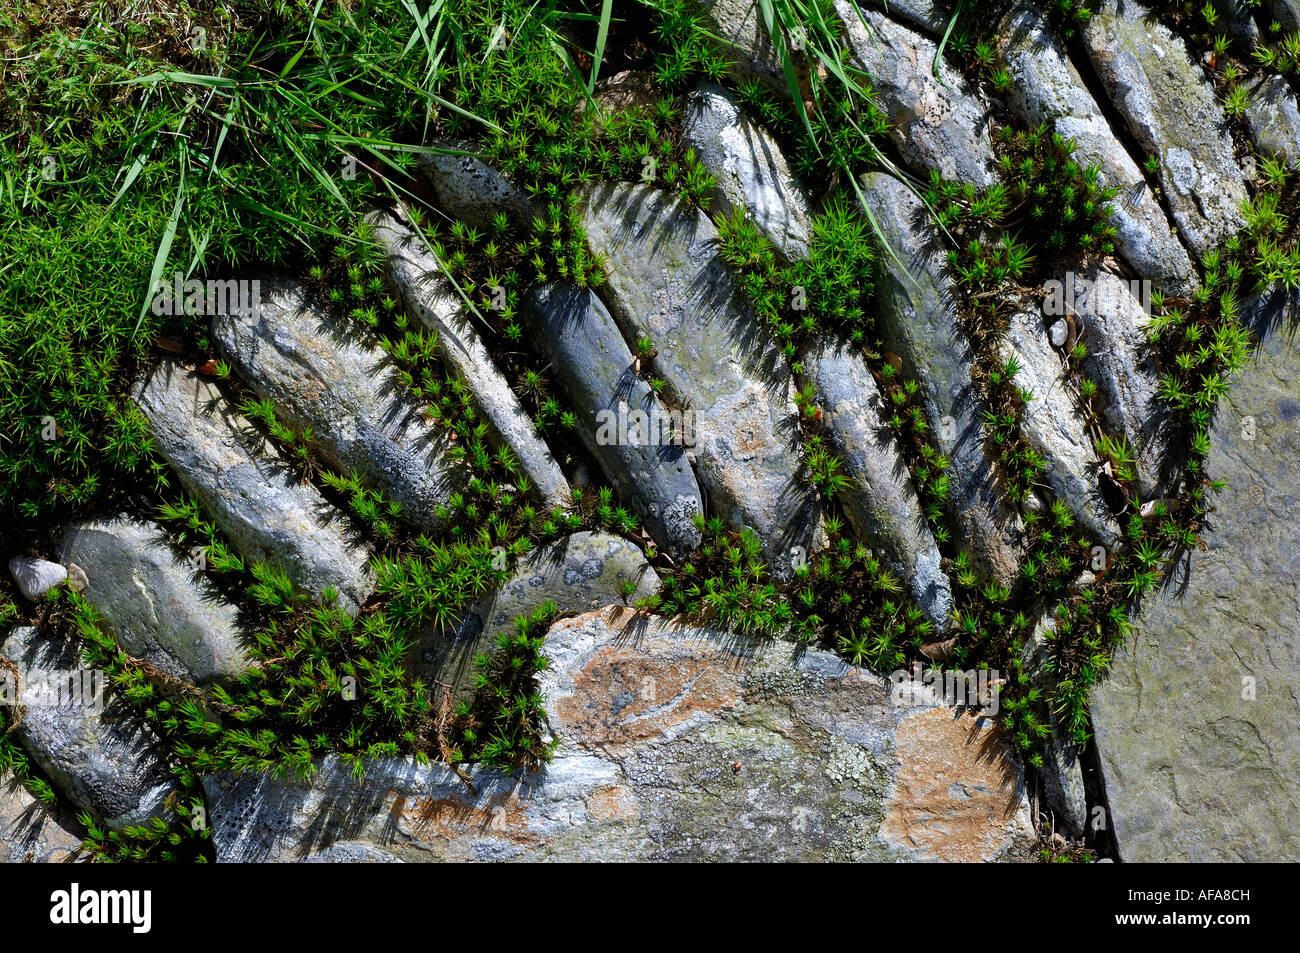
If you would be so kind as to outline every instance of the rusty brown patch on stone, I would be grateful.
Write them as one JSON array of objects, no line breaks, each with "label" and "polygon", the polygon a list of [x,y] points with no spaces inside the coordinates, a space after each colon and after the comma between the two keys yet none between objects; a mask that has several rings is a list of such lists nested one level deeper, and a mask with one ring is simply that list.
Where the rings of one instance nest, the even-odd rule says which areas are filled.
[{"label": "rusty brown patch on stone", "polygon": [[635,819],[637,815],[635,800],[627,789],[620,785],[605,785],[598,788],[587,797],[586,804],[590,821],[621,820]]},{"label": "rusty brown patch on stone", "polygon": [[990,861],[1003,852],[1020,832],[1028,833],[1018,786],[1017,766],[1004,749],[998,728],[967,713],[957,717],[951,709],[934,708],[911,714],[899,724],[895,735],[899,770],[885,805],[885,818],[879,834],[891,847],[918,852],[919,859],[958,862]]},{"label": "rusty brown patch on stone", "polygon": [[601,646],[573,677],[574,693],[557,701],[555,708],[564,738],[582,747],[609,750],[657,737],[695,716],[728,710],[735,707],[741,689],[735,669],[736,658],[726,650],[705,642],[690,646],[654,638],[635,644],[627,643]]},{"label": "rusty brown patch on stone", "polygon": [[525,847],[541,843],[541,838],[532,830],[527,813],[527,806],[512,796],[504,801],[478,806],[460,798],[417,798],[408,800],[400,811],[403,826],[423,843],[444,843],[450,851],[462,840],[472,841],[487,837],[508,841]]}]

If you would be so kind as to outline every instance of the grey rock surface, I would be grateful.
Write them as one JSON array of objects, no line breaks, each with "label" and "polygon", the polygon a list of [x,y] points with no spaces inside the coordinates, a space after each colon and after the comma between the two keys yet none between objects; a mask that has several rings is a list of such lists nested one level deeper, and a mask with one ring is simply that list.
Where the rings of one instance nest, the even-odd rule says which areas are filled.
[{"label": "grey rock surface", "polygon": [[694,440],[690,417],[679,411],[674,417],[658,400],[649,385],[636,374],[631,353],[612,317],[594,292],[564,283],[540,287],[529,302],[540,332],[538,339],[578,420],[578,433],[621,497],[634,503],[652,539],[678,561],[700,544],[701,534],[693,521],[703,508],[700,491],[687,456],[687,444]]},{"label": "grey rock surface", "polygon": [[1106,186],[1119,188],[1109,221],[1116,227],[1115,247],[1139,275],[1151,280],[1156,288],[1183,296],[1198,282],[1193,264],[1157,197],[1147,185],[1142,170],[1118,138],[1038,7],[1026,3],[1016,5],[1003,19],[997,31],[1001,55],[1012,78],[1006,101],[1029,124],[1046,123],[1054,131],[1076,143],[1075,159],[1083,164],[1097,163]]},{"label": "grey rock surface", "polygon": [[304,858],[301,863],[405,863],[395,853],[365,842],[339,841],[321,851],[312,854]]},{"label": "grey rock surface", "polygon": [[568,483],[547,445],[534,431],[533,423],[485,347],[468,310],[422,239],[412,230],[406,220],[388,212],[374,212],[367,219],[387,257],[387,274],[407,311],[438,336],[438,353],[471,391],[481,411],[511,451],[535,490],[549,508],[564,507],[571,503]]},{"label": "grey rock surface", "polygon": [[420,169],[433,188],[439,207],[449,215],[479,229],[489,228],[496,214],[504,213],[513,224],[530,223],[537,211],[536,206],[524,191],[506,178],[483,159],[477,146],[471,142],[438,138],[429,144],[430,148],[444,151],[420,155],[419,163]]},{"label": "grey rock surface", "polygon": [[1261,153],[1274,156],[1293,166],[1300,161],[1300,104],[1283,77],[1272,75],[1264,78],[1252,89],[1245,114],[1253,141]]},{"label": "grey rock surface", "polygon": [[67,568],[61,564],[42,559],[22,556],[17,556],[10,559],[8,566],[10,573],[23,596],[31,602],[37,602],[45,599],[49,591],[62,584],[67,580],[69,574]]},{"label": "grey rock surface", "polygon": [[1215,415],[1207,476],[1227,480],[1228,488],[1216,497],[1205,552],[1193,550],[1165,590],[1147,596],[1136,619],[1140,630],[1116,656],[1109,679],[1093,692],[1091,707],[1113,825],[1121,857],[1127,861],[1300,861],[1300,742],[1295,729],[1300,709],[1296,686],[1300,676],[1300,534],[1295,516],[1300,500],[1300,355],[1293,335],[1295,315],[1266,332],[1259,353]]},{"label": "grey rock surface", "polygon": [[871,77],[870,86],[891,123],[887,134],[907,164],[917,171],[938,170],[945,178],[986,188],[998,182],[997,163],[989,133],[988,110],[962,76],[947,64],[942,64],[944,83],[934,77],[935,42],[899,24],[875,10],[864,10],[857,17],[850,0],[836,0],[836,9],[845,24],[848,43],[857,65]]},{"label": "grey rock surface", "polygon": [[730,217],[736,209],[742,209],[786,261],[807,259],[811,240],[811,212],[807,200],[775,140],[762,127],[744,115],[736,98],[722,87],[709,84],[695,90],[687,98],[682,133],[683,145],[693,149],[701,165],[712,175],[717,184],[709,209],[713,216]]},{"label": "grey rock surface", "polygon": [[299,432],[311,429],[311,444],[330,466],[342,473],[354,472],[400,504],[402,516],[421,528],[433,532],[441,531],[447,520],[437,512],[466,481],[465,468],[447,455],[448,439],[424,418],[420,407],[408,398],[389,356],[362,335],[309,304],[301,286],[286,282],[264,282],[259,304],[213,317],[213,338],[252,391],[274,404],[278,418]]},{"label": "grey rock surface", "polygon": [[558,612],[583,612],[624,601],[621,588],[626,582],[636,586],[624,603],[629,607],[660,589],[660,578],[636,546],[623,538],[604,532],[580,532],[524,555],[508,580],[476,602],[453,629],[428,628],[417,640],[414,673],[449,685],[454,703],[473,698],[476,655],[493,652],[497,636],[514,631],[515,619],[530,614],[547,602],[555,602]]},{"label": "grey rock surface", "polygon": [[725,633],[658,622],[628,628],[611,612],[594,612],[553,625],[545,647],[554,664],[542,678],[549,724],[562,743],[555,761],[542,771],[512,777],[470,768],[468,784],[443,765],[422,768],[394,759],[376,763],[360,785],[331,757],[310,785],[224,775],[207,780],[218,860],[290,860],[340,840],[371,842],[405,860],[1017,860],[1026,857],[1033,839],[1020,771],[989,721],[925,704],[893,705],[888,681],[814,649],[797,657],[786,642],[751,646]]},{"label": "grey rock surface", "polygon": [[717,231],[705,216],[676,197],[645,185],[611,184],[585,190],[580,207],[590,250],[606,260],[608,280],[599,290],[627,341],[649,336],[659,350],[650,367],[666,384],[666,399],[675,406],[693,410],[697,444],[696,477],[708,497],[708,509],[734,528],[748,527],[763,541],[775,575],[783,579],[793,575],[792,547],[808,549],[815,523],[816,499],[801,473],[802,463],[797,447],[797,417],[789,368],[748,306],[716,250]]},{"label": "grey rock surface", "polygon": [[0,771],[0,864],[74,862],[82,859],[79,826],[67,810],[56,806],[47,806],[34,797],[13,774]]},{"label": "grey rock surface", "polygon": [[353,539],[337,510],[310,484],[302,482],[274,456],[274,450],[228,402],[214,384],[172,362],[163,361],[136,384],[133,395],[152,430],[156,448],[178,473],[182,485],[203,507],[243,557],[280,566],[296,584],[315,596],[334,586],[341,606],[354,613],[373,589],[374,576],[367,564],[369,548]]},{"label": "grey rock surface", "polygon": [[702,16],[705,29],[721,40],[725,50],[729,47],[732,79],[737,82],[756,80],[783,98],[789,99],[789,89],[780,58],[764,25],[758,0],[692,0],[692,4]]},{"label": "grey rock surface", "polygon": [[129,708],[105,707],[103,673],[86,670],[81,664],[77,645],[46,635],[31,626],[18,626],[11,631],[0,646],[0,654],[17,668],[18,685],[11,690],[24,707],[14,733],[33,761],[73,803],[96,814],[112,829],[143,823],[165,812],[165,801],[173,789],[162,744]]},{"label": "grey rock surface", "polygon": [[233,681],[251,664],[240,639],[236,610],[202,576],[202,571],[170,547],[158,525],[123,517],[76,522],[67,529],[59,549],[61,559],[90,567],[90,583],[82,595],[96,608],[105,627],[131,656],[144,660],[171,677],[202,685],[212,680]]},{"label": "grey rock surface", "polygon": [[894,571],[907,583],[914,597],[939,634],[951,627],[952,585],[941,567],[941,555],[921,509],[912,481],[894,438],[884,422],[887,412],[874,378],[862,357],[843,347],[826,346],[805,360],[808,377],[822,411],[827,438],[844,466],[844,472],[854,484],[839,495],[850,523],[860,536],[883,548]]},{"label": "grey rock surface", "polygon": [[1016,359],[1022,369],[1015,379],[1015,385],[1033,394],[1021,413],[1021,432],[1027,442],[1042,458],[1046,466],[1043,476],[1057,500],[1065,502],[1081,526],[1111,549],[1120,543],[1121,527],[1102,499],[1097,485],[1101,465],[1079,411],[1077,400],[1064,377],[1062,359],[1052,348],[1039,311],[1023,306],[1012,315],[1000,347],[1002,361]]},{"label": "grey rock surface", "polygon": [[1271,22],[1276,20],[1286,33],[1300,28],[1300,0],[1264,0],[1263,7],[1268,10],[1269,16],[1264,16],[1262,11],[1257,11],[1257,15],[1265,22]]},{"label": "grey rock surface", "polygon": [[927,220],[921,202],[897,180],[880,172],[863,176],[861,191],[901,265],[882,250],[878,294],[878,320],[884,346],[902,356],[905,375],[919,379],[923,406],[940,450],[950,459],[951,506],[959,545],[970,550],[983,575],[1007,586],[1017,577],[1024,543],[1021,519],[1009,506],[994,467],[985,451],[978,396],[972,378],[972,360],[969,345],[957,323],[950,282],[943,272],[943,258],[922,227]]},{"label": "grey rock surface", "polygon": [[846,14],[851,12],[854,6],[861,8],[872,8],[886,14],[891,18],[919,31],[941,38],[953,16],[953,12],[940,0],[869,0],[859,3],[850,1],[844,5]]},{"label": "grey rock surface", "polygon": [[1158,373],[1145,337],[1149,315],[1131,283],[1104,271],[1092,271],[1075,277],[1079,305],[1077,309],[1088,354],[1082,365],[1083,373],[1097,384],[1103,403],[1102,415],[1110,433],[1123,438],[1134,453],[1138,488],[1143,500],[1160,496],[1175,476],[1176,464],[1170,453],[1171,423],[1168,407],[1157,395]]},{"label": "grey rock surface", "polygon": [[1238,166],[1222,106],[1183,44],[1146,9],[1129,0],[1104,0],[1081,31],[1093,66],[1136,140],[1147,152],[1159,158],[1160,181],[1175,222],[1189,248],[1199,257],[1216,248],[1245,224],[1240,209],[1247,195],[1242,171]]}]

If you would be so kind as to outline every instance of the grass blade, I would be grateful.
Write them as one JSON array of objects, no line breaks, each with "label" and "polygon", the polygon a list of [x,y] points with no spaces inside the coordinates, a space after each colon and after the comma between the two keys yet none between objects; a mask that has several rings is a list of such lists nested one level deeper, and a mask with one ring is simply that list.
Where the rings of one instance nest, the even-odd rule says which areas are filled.
[{"label": "grass blade", "polygon": [[154,293],[170,255],[171,248],[179,223],[186,196],[186,183],[187,151],[184,140],[179,140],[180,158],[180,179],[177,189],[175,202],[156,252],[142,306],[131,335],[133,341],[149,309]]}]

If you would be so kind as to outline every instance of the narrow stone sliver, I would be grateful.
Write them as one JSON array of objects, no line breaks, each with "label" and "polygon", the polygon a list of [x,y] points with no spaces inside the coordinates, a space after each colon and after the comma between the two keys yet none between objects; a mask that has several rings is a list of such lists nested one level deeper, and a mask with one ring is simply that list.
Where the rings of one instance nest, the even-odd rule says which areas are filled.
[{"label": "narrow stone sliver", "polygon": [[1121,542],[1121,526],[1100,495],[1098,483],[1101,464],[1062,373],[1062,361],[1050,344],[1041,312],[1024,303],[1012,316],[1006,333],[1000,345],[1000,356],[1004,362],[1014,358],[1022,367],[1015,384],[1033,394],[1020,416],[1021,432],[1031,447],[1041,455],[1045,464],[1044,477],[1056,499],[1064,503],[1088,532],[1099,539],[1111,550]]},{"label": "narrow stone sliver", "polygon": [[701,494],[687,456],[687,447],[694,443],[694,421],[682,414],[669,412],[634,370],[634,359],[611,316],[594,292],[560,283],[539,288],[528,302],[540,332],[539,341],[578,419],[578,434],[622,498],[632,501],[652,538],[675,560],[681,560],[700,544],[701,534],[693,520],[703,509]]},{"label": "narrow stone sliver", "polygon": [[970,550],[983,576],[1007,587],[1017,578],[1026,543],[1021,518],[1009,505],[993,464],[984,451],[984,440],[968,345],[957,323],[951,283],[945,275],[942,256],[918,225],[926,220],[923,205],[902,182],[883,173],[870,173],[862,178],[862,192],[898,262],[882,248],[877,319],[883,345],[903,357],[905,373],[920,380],[922,402],[938,447],[950,459],[951,508],[959,546]]},{"label": "narrow stone sliver", "polygon": [[696,438],[696,475],[714,510],[733,528],[750,527],[763,542],[777,579],[793,577],[792,548],[810,550],[818,502],[803,476],[791,373],[760,323],[745,304],[716,248],[718,233],[706,217],[674,196],[645,185],[607,184],[586,189],[579,195],[589,250],[607,263],[608,281],[598,289],[628,342],[649,336],[658,350],[651,369],[667,382],[667,396],[675,407],[693,412]]},{"label": "narrow stone sliver", "polygon": [[403,517],[423,529],[437,533],[447,522],[439,512],[467,481],[466,467],[447,455],[447,437],[423,418],[420,407],[407,400],[391,362],[382,350],[365,342],[360,333],[309,305],[302,287],[288,282],[263,282],[260,304],[213,317],[213,337],[248,387],[274,404],[277,417],[297,430],[311,429],[311,444],[331,466],[344,473],[355,472],[400,504]]},{"label": "narrow stone sliver", "polygon": [[439,354],[472,392],[480,409],[515,456],[540,498],[552,509],[572,504],[569,484],[546,443],[535,432],[533,424],[487,350],[461,300],[422,239],[395,213],[375,212],[366,219],[387,256],[387,273],[408,313],[438,335]]},{"label": "narrow stone sliver", "polygon": [[1146,345],[1145,326],[1150,317],[1128,282],[1105,271],[1090,269],[1074,279],[1084,300],[1077,318],[1082,324],[1082,336],[1088,353],[1082,364],[1083,374],[1097,384],[1102,398],[1102,415],[1109,433],[1122,437],[1134,454],[1138,490],[1143,499],[1153,499],[1170,490],[1178,462],[1171,457],[1171,418],[1168,406],[1159,398],[1157,388],[1158,376],[1152,355]]},{"label": "narrow stone sliver", "polygon": [[853,486],[839,495],[849,522],[861,538],[885,548],[889,565],[909,586],[921,609],[940,635],[950,629],[953,604],[950,580],[941,568],[941,555],[923,514],[905,464],[894,439],[884,423],[885,408],[875,381],[864,360],[847,348],[825,346],[804,360],[807,373],[824,413],[823,424]]},{"label": "narrow stone sliver", "polygon": [[1152,282],[1157,289],[1184,296],[1198,283],[1195,266],[1135,160],[1121,143],[1062,46],[1055,37],[1045,15],[1032,4],[1018,4],[1003,19],[998,30],[1001,55],[1013,80],[1007,95],[1008,104],[1027,124],[1047,123],[1052,130],[1076,144],[1075,159],[1084,165],[1097,163],[1107,186],[1119,188],[1110,219],[1116,228],[1116,248],[1138,275]]},{"label": "narrow stone sliver", "polygon": [[1124,0],[1122,12],[1116,0],[1105,0],[1081,31],[1094,68],[1136,139],[1148,153],[1159,157],[1161,182],[1175,223],[1190,251],[1199,259],[1234,235],[1244,223],[1241,207],[1247,197],[1244,176],[1236,161],[1224,111],[1182,42],[1140,5]]},{"label": "narrow stone sliver", "polygon": [[161,526],[125,516],[82,521],[69,526],[58,551],[61,560],[88,568],[88,585],[82,596],[97,609],[106,628],[129,654],[150,664],[171,677],[202,685],[214,680],[228,682],[238,678],[251,664],[240,638],[237,609],[201,578],[203,571],[168,545]]},{"label": "narrow stone sliver", "polygon": [[1252,88],[1245,116],[1256,148],[1264,155],[1278,158],[1286,165],[1293,167],[1300,162],[1300,102],[1284,78],[1277,75],[1270,75],[1261,78]]},{"label": "narrow stone sliver", "polygon": [[178,474],[181,482],[244,557],[281,567],[295,584],[317,597],[328,587],[336,589],[340,606],[355,614],[374,588],[374,575],[368,565],[369,546],[355,539],[338,511],[312,486],[291,473],[248,420],[237,412],[213,383],[171,361],[162,361],[134,387],[133,398],[150,426],[156,448]]}]

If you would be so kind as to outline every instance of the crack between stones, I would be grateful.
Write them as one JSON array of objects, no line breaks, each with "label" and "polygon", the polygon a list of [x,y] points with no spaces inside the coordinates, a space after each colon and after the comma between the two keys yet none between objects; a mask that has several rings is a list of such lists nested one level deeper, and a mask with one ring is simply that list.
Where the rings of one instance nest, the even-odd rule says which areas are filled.
[{"label": "crack between stones", "polygon": [[[1118,863],[1123,863],[1106,785],[1103,766],[1092,720],[1089,714],[1089,738],[1087,744],[1077,753],[1084,779],[1088,818],[1084,837],[1092,836],[1093,846],[1099,856],[1106,856]],[[1105,826],[1102,830],[1092,830],[1092,819],[1097,806],[1101,808]]]}]

